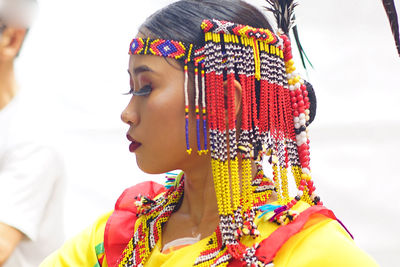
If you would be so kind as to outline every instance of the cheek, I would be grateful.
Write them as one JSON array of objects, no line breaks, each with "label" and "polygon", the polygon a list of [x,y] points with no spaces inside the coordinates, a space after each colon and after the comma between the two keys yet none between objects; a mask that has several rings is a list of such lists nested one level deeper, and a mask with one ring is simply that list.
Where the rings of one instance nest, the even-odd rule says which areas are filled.
[{"label": "cheek", "polygon": [[181,146],[185,147],[185,124],[184,101],[183,92],[179,92],[179,88],[171,88],[164,88],[160,90],[154,90],[148,99],[146,107],[146,114],[143,114],[148,118],[148,122],[152,123],[150,129],[155,132],[149,134],[155,135],[158,140],[154,140],[154,144],[156,144],[161,148],[174,146],[181,147]]}]

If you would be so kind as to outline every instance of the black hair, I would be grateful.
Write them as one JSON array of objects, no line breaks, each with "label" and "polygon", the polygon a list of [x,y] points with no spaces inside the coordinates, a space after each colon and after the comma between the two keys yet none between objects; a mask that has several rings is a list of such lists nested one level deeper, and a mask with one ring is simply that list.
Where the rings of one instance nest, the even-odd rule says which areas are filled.
[{"label": "black hair", "polygon": [[204,46],[204,35],[200,27],[201,23],[204,19],[213,19],[229,21],[258,28],[267,28],[271,30],[271,27],[265,16],[255,7],[243,1],[237,0],[183,0],[171,4],[151,15],[140,27],[140,32],[144,33],[148,37],[165,39],[169,39],[195,44],[200,46]]}]

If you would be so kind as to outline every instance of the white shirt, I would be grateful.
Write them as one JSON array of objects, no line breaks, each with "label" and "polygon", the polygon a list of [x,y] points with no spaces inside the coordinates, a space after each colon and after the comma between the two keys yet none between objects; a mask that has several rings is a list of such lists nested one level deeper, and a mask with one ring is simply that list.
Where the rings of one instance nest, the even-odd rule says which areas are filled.
[{"label": "white shirt", "polygon": [[0,221],[17,229],[25,235],[3,267],[23,267],[38,266],[43,259],[62,244],[64,238],[63,229],[63,181],[63,163],[51,147],[38,142],[39,139],[45,139],[43,128],[33,121],[32,110],[25,110],[18,95],[4,108],[0,112]]}]

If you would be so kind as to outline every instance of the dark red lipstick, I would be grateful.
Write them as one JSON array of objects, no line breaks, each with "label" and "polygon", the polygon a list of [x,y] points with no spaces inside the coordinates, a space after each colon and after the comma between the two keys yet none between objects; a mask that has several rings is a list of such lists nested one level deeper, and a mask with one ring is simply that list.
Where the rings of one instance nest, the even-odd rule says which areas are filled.
[{"label": "dark red lipstick", "polygon": [[130,153],[131,151],[132,153],[136,151],[135,150],[141,146],[141,143],[135,140],[128,134],[127,135],[127,139],[132,143],[129,146]]}]

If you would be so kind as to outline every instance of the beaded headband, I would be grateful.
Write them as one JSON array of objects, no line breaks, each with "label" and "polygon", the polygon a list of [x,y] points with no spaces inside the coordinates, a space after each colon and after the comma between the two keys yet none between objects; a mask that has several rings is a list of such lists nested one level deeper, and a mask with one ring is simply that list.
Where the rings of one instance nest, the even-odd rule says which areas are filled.
[{"label": "beaded headband", "polygon": [[[195,104],[197,135],[197,150],[200,155],[210,150],[212,158],[211,162],[218,207],[220,216],[220,228],[223,241],[232,256],[238,259],[247,249],[240,241],[241,235],[250,235],[254,236],[258,234],[254,221],[255,212],[253,202],[266,204],[272,190],[276,190],[279,204],[273,208],[273,214],[269,219],[283,225],[297,216],[289,211],[298,201],[303,200],[311,204],[321,204],[319,197],[314,194],[315,189],[310,174],[309,141],[307,131],[310,104],[306,86],[301,78],[294,73],[295,69],[292,57],[290,40],[285,34],[277,35],[267,29],[263,29],[217,20],[204,20],[201,25],[204,32],[205,42],[204,47],[171,40],[140,38],[133,39],[130,48],[130,55],[154,55],[172,58],[184,62],[185,84],[185,125],[187,152],[191,153],[188,128],[189,112],[188,85],[188,63],[194,63],[195,85]],[[259,161],[266,156],[272,167],[273,182],[261,174],[252,179],[252,160]],[[235,80],[238,80],[242,88],[241,104],[242,108],[240,120],[239,138],[237,139],[237,119],[235,111]],[[293,198],[289,198],[287,172],[290,167],[298,189],[297,195]],[[204,136],[204,144],[202,149],[200,142],[201,132]],[[228,126],[226,123],[225,106],[227,106]],[[209,148],[207,142],[207,126],[210,143]],[[265,212],[272,207],[260,208]],[[240,167],[242,178],[238,177]],[[200,109],[202,113],[202,123],[200,119]],[[225,89],[228,95],[225,101]],[[253,191],[255,184],[258,189]],[[227,85],[224,89],[224,79]]]}]

